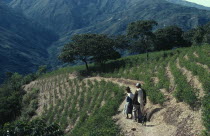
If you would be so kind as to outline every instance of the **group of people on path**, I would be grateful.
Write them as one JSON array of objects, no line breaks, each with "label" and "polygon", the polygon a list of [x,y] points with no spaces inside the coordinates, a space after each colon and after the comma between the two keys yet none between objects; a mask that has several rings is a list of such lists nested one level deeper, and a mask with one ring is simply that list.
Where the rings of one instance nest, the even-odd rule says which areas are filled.
[{"label": "group of people on path", "polygon": [[[126,103],[124,109],[124,114],[128,115],[127,116],[126,118],[128,119],[132,119],[136,122],[142,123],[144,106],[145,106],[146,102],[146,94],[145,90],[143,90],[140,83],[136,83],[136,88],[137,88],[134,94],[131,91],[130,87],[126,87],[127,94],[126,99]],[[131,114],[131,117],[129,117],[129,114]]]}]

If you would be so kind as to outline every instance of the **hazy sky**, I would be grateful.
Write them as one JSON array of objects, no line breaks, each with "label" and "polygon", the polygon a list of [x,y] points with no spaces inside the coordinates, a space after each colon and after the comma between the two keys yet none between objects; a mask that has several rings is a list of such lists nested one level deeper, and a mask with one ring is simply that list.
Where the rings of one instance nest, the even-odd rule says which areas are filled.
[{"label": "hazy sky", "polygon": [[202,5],[209,7],[210,7],[210,0],[185,0],[187,1],[196,3]]}]

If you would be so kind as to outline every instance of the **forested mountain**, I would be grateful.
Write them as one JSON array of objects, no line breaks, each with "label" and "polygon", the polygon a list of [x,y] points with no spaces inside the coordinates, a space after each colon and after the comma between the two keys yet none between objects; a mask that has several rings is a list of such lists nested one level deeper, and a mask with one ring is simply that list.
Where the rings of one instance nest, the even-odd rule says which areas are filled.
[{"label": "forested mountain", "polygon": [[1,64],[0,71],[1,78],[5,72],[15,72],[26,73],[31,72],[35,70],[37,66],[45,63],[48,56],[46,49],[51,45],[52,41],[56,40],[57,36],[50,31],[45,29],[40,25],[26,18],[20,13],[15,12],[13,9],[11,9],[4,4],[0,2],[0,66]]},{"label": "forested mountain", "polygon": [[164,0],[13,0],[7,4],[18,11],[22,13],[27,17],[41,24],[45,27],[52,30],[60,36],[59,40],[53,43],[51,46],[45,47],[48,51],[50,55],[50,59],[48,59],[48,64],[51,64],[53,67],[57,65],[57,55],[59,52],[59,48],[69,41],[69,38],[73,35],[77,33],[105,33],[110,35],[121,34],[125,32],[127,25],[131,22],[139,20],[154,20],[159,23],[158,27],[161,28],[165,26],[173,25],[177,25],[185,30],[197,27],[199,25],[205,24],[210,21],[210,11],[201,10],[194,8],[179,5],[168,2]]},{"label": "forested mountain", "polygon": [[13,0],[10,4],[11,7],[18,9],[24,12],[25,15],[31,18],[35,19],[49,28],[50,28],[61,34],[80,32],[96,32],[114,34],[124,31],[127,24],[132,21],[138,20],[153,19],[159,22],[159,26],[172,25],[176,25],[180,26],[185,29],[189,29],[206,23],[206,22],[210,21],[210,12],[200,10],[193,8],[186,7],[170,3],[164,0],[99,0]]},{"label": "forested mountain", "polygon": [[200,9],[206,10],[210,10],[210,7],[207,7],[194,3],[183,0],[166,0],[169,2],[176,3],[174,4],[179,4],[184,6],[193,7]]}]

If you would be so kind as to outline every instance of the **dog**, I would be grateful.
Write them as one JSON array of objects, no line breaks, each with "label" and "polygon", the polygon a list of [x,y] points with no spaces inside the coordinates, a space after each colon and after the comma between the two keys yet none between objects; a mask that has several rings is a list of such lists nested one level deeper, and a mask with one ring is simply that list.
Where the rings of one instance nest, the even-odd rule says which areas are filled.
[{"label": "dog", "polygon": [[143,126],[146,126],[147,118],[147,113],[145,113],[142,117],[142,118],[141,122]]}]

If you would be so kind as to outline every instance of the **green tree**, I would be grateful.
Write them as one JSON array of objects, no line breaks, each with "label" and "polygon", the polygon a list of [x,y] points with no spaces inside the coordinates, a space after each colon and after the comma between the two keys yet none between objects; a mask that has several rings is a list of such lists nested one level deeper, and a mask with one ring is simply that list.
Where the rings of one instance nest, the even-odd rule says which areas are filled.
[{"label": "green tree", "polygon": [[203,41],[205,34],[206,33],[204,28],[202,27],[198,27],[195,32],[193,36],[193,40],[192,38],[193,42],[193,45],[199,45],[203,43]]},{"label": "green tree", "polygon": [[176,26],[169,26],[162,29],[158,29],[155,33],[156,37],[156,42],[155,47],[156,45],[155,49],[158,50],[168,50],[173,48],[174,47],[179,47],[186,46],[187,44],[183,37],[183,33],[182,29]]},{"label": "green tree", "polygon": [[75,35],[71,38],[71,42],[65,45],[64,46],[62,50],[60,56],[59,54],[59,59],[63,61],[64,62],[72,62],[80,60],[84,62],[87,70],[89,69],[88,66],[88,61],[90,61],[91,54],[90,53],[91,44],[90,44],[93,37],[89,34],[83,34],[79,35]]},{"label": "green tree", "polygon": [[157,25],[157,22],[156,22],[152,20],[145,20],[143,21],[139,21],[133,22],[128,25],[127,31],[127,35],[131,40],[131,51],[139,53],[146,52],[147,56],[147,61],[149,56],[148,52],[150,48],[151,50],[154,46],[155,36],[153,32],[152,33],[153,27]]},{"label": "green tree", "polygon": [[90,47],[91,52],[90,53],[92,56],[91,60],[94,62],[99,64],[102,65],[107,61],[110,60],[120,58],[120,54],[114,49],[119,48],[118,44],[115,40],[110,38],[106,35],[98,34],[99,35],[95,35],[91,44],[92,44],[91,49]]},{"label": "green tree", "polygon": [[122,50],[120,51],[125,51],[123,50],[128,49],[129,43],[129,39],[125,36],[127,35],[118,35],[114,37],[115,42],[116,46],[116,48]]},{"label": "green tree", "polygon": [[19,74],[18,73],[14,73],[10,78],[5,81],[5,83],[0,86],[0,126],[4,124],[6,122],[8,122],[16,119],[17,116],[20,115],[21,105],[22,95],[24,95],[24,91],[22,89],[22,81],[23,77]]},{"label": "green tree", "polygon": [[205,43],[206,43],[210,44],[210,35],[209,37],[210,31],[210,23],[205,24],[207,25],[200,26],[191,30],[188,31],[184,33],[184,38],[189,44],[194,46],[201,45]]},{"label": "green tree", "polygon": [[41,67],[40,65],[37,71],[37,75],[39,75],[43,74],[47,72],[47,66],[46,65],[42,65]]},{"label": "green tree", "polygon": [[61,130],[59,125],[52,123],[54,124],[47,125],[45,121],[41,119],[35,119],[29,122],[27,121],[19,121],[19,120],[12,123],[6,123],[2,129],[0,129],[0,135],[3,136],[30,136],[63,136],[64,134],[62,130]]},{"label": "green tree", "polygon": [[72,62],[80,60],[84,62],[86,66],[87,71],[88,69],[88,62],[93,62],[101,64],[104,64],[107,60],[119,58],[120,57],[119,53],[115,50],[116,44],[115,40],[112,39],[105,35],[99,34],[82,34],[78,35],[74,35],[72,38],[72,41],[68,44],[66,44],[62,50],[61,54],[59,55],[59,59],[63,61],[64,62]]}]

